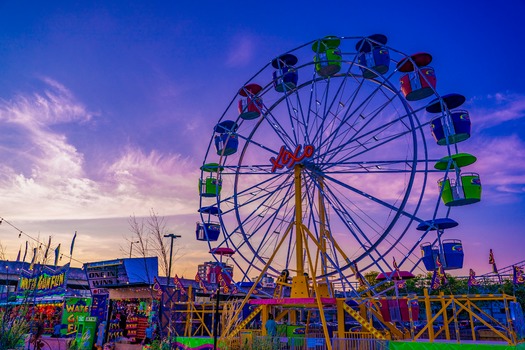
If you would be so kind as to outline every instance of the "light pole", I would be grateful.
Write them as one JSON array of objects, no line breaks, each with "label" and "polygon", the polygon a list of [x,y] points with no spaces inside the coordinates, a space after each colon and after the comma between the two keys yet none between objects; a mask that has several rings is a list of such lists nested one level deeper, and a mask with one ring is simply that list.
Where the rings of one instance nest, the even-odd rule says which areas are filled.
[{"label": "light pole", "polygon": [[174,239],[178,238],[182,238],[181,237],[180,235],[170,234],[166,234],[168,235],[164,235],[164,237],[169,238],[171,238],[170,252],[170,256],[168,270],[168,288],[170,285],[171,270],[172,262],[173,244]]},{"label": "light pole", "polygon": [[137,244],[141,242],[139,241],[132,241],[130,245],[130,251],[129,258],[133,257],[132,256],[132,250],[133,244]]},{"label": "light pole", "polygon": [[[170,234],[164,235],[164,237],[172,239],[171,240],[170,249],[170,256],[168,270],[168,286],[167,284],[168,290],[167,288],[169,294],[169,289],[171,277],[172,254],[173,252],[173,243],[174,239],[178,238],[182,238],[181,237],[180,235]],[[168,336],[169,340],[170,348],[171,348],[172,341],[171,337],[172,323],[172,304],[173,302],[171,301],[173,296],[171,294],[170,299],[170,308]]]}]

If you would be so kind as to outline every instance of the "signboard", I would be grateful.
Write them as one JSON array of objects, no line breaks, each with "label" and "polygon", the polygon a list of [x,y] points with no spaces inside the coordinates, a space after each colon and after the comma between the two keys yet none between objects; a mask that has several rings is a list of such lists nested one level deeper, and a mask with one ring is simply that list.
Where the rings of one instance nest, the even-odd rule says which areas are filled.
[{"label": "signboard", "polygon": [[76,333],[78,330],[78,320],[90,316],[91,302],[91,298],[65,298],[64,303],[64,307],[62,317],[62,324],[66,325],[66,329],[62,329],[61,332],[62,335],[70,335]]},{"label": "signboard", "polygon": [[158,275],[158,257],[148,257],[146,258],[136,258],[112,260],[85,264],[84,267],[89,285],[92,291],[105,289],[113,287],[126,286],[132,284],[152,284],[154,276]]},{"label": "signboard", "polygon": [[19,297],[27,296],[29,293],[33,297],[38,297],[56,295],[63,295],[67,286],[67,276],[69,269],[69,264],[68,264],[54,271],[46,267],[42,268],[38,271],[28,271],[22,270],[20,274],[17,290]]}]

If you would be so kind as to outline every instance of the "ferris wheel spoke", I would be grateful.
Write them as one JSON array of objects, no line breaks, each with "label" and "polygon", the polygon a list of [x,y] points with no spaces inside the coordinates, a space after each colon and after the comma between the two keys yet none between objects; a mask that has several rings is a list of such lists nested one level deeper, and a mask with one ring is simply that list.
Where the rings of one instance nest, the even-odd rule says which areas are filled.
[{"label": "ferris wheel spoke", "polygon": [[[414,114],[422,109],[418,109],[418,110],[407,113],[400,115],[396,118],[387,123],[380,124],[378,127],[369,131],[368,132],[366,128],[369,124],[374,118],[369,119],[367,123],[363,124],[363,126],[359,129],[357,129],[351,140],[355,140],[366,137],[370,138],[370,135],[374,135],[375,137],[398,123],[402,125],[405,129],[412,130],[412,129],[416,130],[421,127],[430,124],[430,122],[425,123],[422,125],[412,127],[405,122],[405,120],[409,120]],[[373,117],[377,117],[377,115],[386,106],[384,105],[382,109],[378,111]]]},{"label": "ferris wheel spoke", "polygon": [[[289,174],[279,174],[277,173],[273,175],[262,181],[257,182],[250,186],[246,188],[227,197],[219,197],[219,203],[225,203],[234,204],[240,208],[246,205],[251,204],[251,199],[255,198],[262,193],[266,196],[271,196],[273,190],[279,190],[284,187],[285,184],[290,181],[291,177]],[[238,199],[248,198],[248,200],[244,200],[243,202],[234,200],[237,198]],[[225,214],[232,210],[223,211],[224,215]],[[277,186],[273,183],[279,181]],[[268,175],[268,172],[263,174]],[[239,174],[243,174],[241,171]],[[248,173],[244,174],[247,175]]]},{"label": "ferris wheel spoke", "polygon": [[322,170],[322,174],[357,174],[361,173],[370,174],[394,174],[402,173],[425,172],[428,170],[424,169],[417,169],[419,164],[426,164],[422,161],[416,161],[414,168],[412,162],[406,159],[400,159],[398,160],[382,160],[360,161],[340,161],[334,164],[325,164],[323,163],[317,164]]},{"label": "ferris wheel spoke", "polygon": [[371,131],[370,131],[358,138],[352,139],[348,139],[346,143],[342,143],[332,149],[327,150],[325,154],[330,155],[329,161],[334,162],[334,157],[342,153],[347,155],[347,159],[350,159],[376,149],[390,142],[393,142],[412,133],[417,129],[412,130],[407,128],[402,132],[397,132],[394,134],[379,136],[385,130],[392,127],[392,126],[400,121],[400,118],[397,119],[383,125]]},{"label": "ferris wheel spoke", "polygon": [[[367,152],[371,152],[380,148],[403,137],[412,133],[412,131],[405,131],[405,132],[390,136],[388,139],[379,140],[375,143],[369,147],[364,146],[360,144],[348,149],[343,149],[347,152],[333,152],[333,156],[338,155],[341,153],[345,154],[344,158],[338,159],[336,162],[333,158],[331,161],[333,167],[340,162],[344,163],[348,161],[357,157],[365,155]],[[411,163],[413,162],[407,160],[407,164]],[[359,149],[361,150],[359,152],[355,151]]]},{"label": "ferris wheel spoke", "polygon": [[401,209],[403,208],[388,203],[382,200],[377,197],[356,188],[331,176],[325,175],[325,178],[342,187],[348,190],[357,194],[363,198],[374,202],[382,206],[400,214],[408,218],[413,219],[419,222],[419,223],[424,222],[412,214]]},{"label": "ferris wheel spoke", "polygon": [[[341,119],[337,127],[326,139],[325,143],[321,144],[320,147],[328,149],[337,148],[339,147],[333,147],[334,142],[338,139],[340,143],[345,140],[345,136],[347,136],[348,143],[353,142],[361,143],[358,139],[354,141],[355,135],[360,131],[356,127],[359,122],[363,120],[367,120],[364,124],[363,128],[375,118],[380,111],[391,103],[392,100],[388,100],[382,103],[376,110],[369,113],[365,113],[366,106],[370,103],[374,95],[371,94],[370,96],[353,109],[351,104]],[[349,122],[352,117],[356,118],[353,122]],[[324,152],[328,155],[331,152]],[[335,122],[338,118],[334,118]]]}]

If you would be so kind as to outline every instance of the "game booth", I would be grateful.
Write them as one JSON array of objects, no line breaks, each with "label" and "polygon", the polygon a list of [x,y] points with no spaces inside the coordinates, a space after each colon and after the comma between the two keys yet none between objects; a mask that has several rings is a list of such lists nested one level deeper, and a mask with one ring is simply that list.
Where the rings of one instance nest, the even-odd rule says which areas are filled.
[{"label": "game booth", "polygon": [[155,295],[151,287],[158,272],[158,260],[155,256],[146,258],[139,258],[121,259],[89,263],[84,265],[93,298],[94,307],[90,315],[96,318],[96,336],[94,340],[95,345],[101,347],[108,343],[116,349],[142,349],[142,343],[146,335],[146,328],[157,323],[158,305],[154,300]]}]

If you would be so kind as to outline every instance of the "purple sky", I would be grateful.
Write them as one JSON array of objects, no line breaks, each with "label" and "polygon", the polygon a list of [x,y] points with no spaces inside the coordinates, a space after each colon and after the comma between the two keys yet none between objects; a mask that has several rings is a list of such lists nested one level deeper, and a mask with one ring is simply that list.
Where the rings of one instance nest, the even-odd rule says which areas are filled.
[{"label": "purple sky", "polygon": [[[525,70],[521,68],[525,38],[522,15],[525,10],[523,1],[475,2],[475,7],[447,0],[431,6],[418,2],[376,2],[353,4],[345,0],[320,6],[318,2],[306,2],[296,5],[238,2],[138,1],[52,2],[0,2],[0,158],[0,216],[34,238],[46,242],[49,235],[67,253],[74,231],[78,232],[73,258],[83,262],[124,257],[129,248],[129,215],[146,216],[152,208],[166,218],[169,230],[184,237],[177,242],[180,250],[175,272],[190,277],[195,274],[197,263],[210,258],[206,246],[193,238],[198,205],[197,180],[213,128],[239,88],[271,59],[308,41],[328,35],[359,36],[382,33],[388,36],[390,46],[407,53],[426,51],[433,55],[440,93],[458,92],[466,96],[473,125],[473,138],[461,145],[461,151],[474,154],[479,160],[468,170],[480,172],[484,191],[482,203],[453,209],[453,218],[461,224],[449,238],[461,238],[465,246],[465,268],[474,267],[478,275],[489,271],[488,252],[491,247],[500,267],[525,259],[522,222],[525,218]],[[7,259],[13,259],[27,238],[8,225],[0,225],[0,241],[7,250]]]}]

